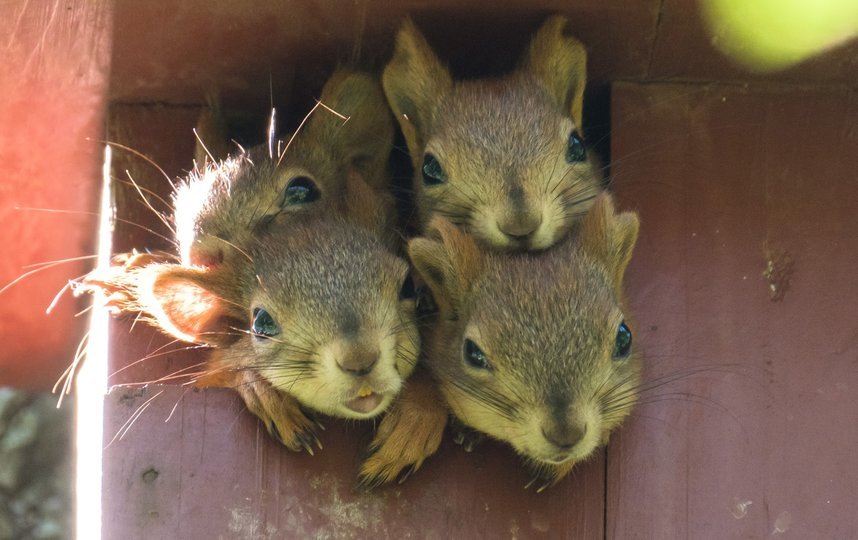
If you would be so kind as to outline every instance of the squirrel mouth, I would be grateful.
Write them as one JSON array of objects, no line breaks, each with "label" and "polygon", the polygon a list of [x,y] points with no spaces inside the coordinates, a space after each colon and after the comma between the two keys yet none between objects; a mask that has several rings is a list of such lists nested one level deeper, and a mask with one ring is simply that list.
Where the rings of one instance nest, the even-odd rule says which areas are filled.
[{"label": "squirrel mouth", "polygon": [[369,413],[376,409],[382,402],[382,396],[366,386],[363,386],[359,391],[355,398],[345,403],[345,406],[352,411],[365,414]]}]

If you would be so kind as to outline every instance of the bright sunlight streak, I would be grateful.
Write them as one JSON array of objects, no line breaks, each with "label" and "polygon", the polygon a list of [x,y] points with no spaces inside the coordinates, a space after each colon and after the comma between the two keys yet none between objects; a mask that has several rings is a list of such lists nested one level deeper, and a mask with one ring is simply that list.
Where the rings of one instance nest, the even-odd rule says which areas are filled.
[{"label": "bright sunlight streak", "polygon": [[[108,310],[103,306],[104,300],[102,293],[96,293],[93,298],[86,358],[75,380],[76,427],[75,431],[76,461],[75,484],[76,536],[77,540],[101,540],[103,421],[103,406],[107,385],[108,334]],[[105,146],[103,169],[103,185],[100,204],[97,268],[104,269],[110,265],[111,240],[113,228],[110,173],[111,165],[111,151],[109,146]]]}]

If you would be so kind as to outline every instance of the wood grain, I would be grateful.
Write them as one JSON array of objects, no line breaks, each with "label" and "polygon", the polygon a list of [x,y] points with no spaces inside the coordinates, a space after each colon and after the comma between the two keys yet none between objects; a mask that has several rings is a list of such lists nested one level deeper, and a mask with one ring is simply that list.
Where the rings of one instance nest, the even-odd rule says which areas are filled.
[{"label": "wood grain", "polygon": [[[626,207],[641,211],[642,233],[626,284],[637,319],[636,340],[643,347],[650,380],[679,374],[679,380],[644,393],[643,404],[609,452],[608,531],[609,538],[764,538],[781,533],[790,538],[850,538],[858,534],[853,495],[858,476],[858,432],[855,428],[858,334],[854,320],[858,289],[853,269],[858,248],[854,217],[858,208],[858,107],[855,92],[840,90],[810,90],[758,87],[621,84],[615,87],[613,98],[614,184]],[[783,269],[772,281],[765,270],[771,264]],[[778,299],[771,287],[783,293]]]}]

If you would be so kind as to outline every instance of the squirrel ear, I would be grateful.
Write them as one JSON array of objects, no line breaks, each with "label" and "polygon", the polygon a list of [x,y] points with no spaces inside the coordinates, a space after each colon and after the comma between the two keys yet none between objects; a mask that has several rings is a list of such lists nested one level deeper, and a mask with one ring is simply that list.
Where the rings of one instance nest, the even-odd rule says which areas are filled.
[{"label": "squirrel ear", "polygon": [[616,213],[612,196],[605,191],[596,198],[594,204],[583,219],[580,234],[584,251],[603,262],[607,268],[613,275],[615,289],[620,291],[625,270],[630,260],[637,239],[639,228],[639,221],[637,215],[632,212]]},{"label": "squirrel ear", "polygon": [[219,94],[213,89],[208,92],[206,99],[206,103],[202,108],[195,129],[196,140],[195,159],[198,168],[202,170],[206,162],[217,162],[226,158],[229,154],[229,141],[227,137],[226,123],[222,113]]},{"label": "squirrel ear", "polygon": [[577,128],[583,132],[582,116],[584,91],[586,83],[586,65],[587,53],[582,43],[568,33],[568,19],[560,15],[554,15],[547,20],[537,32],[531,42],[522,68],[531,74],[549,93],[562,108],[570,113]]},{"label": "squirrel ear", "polygon": [[[354,171],[349,171],[346,178],[345,212],[351,222],[369,230],[379,237],[387,241],[395,224],[395,201],[392,195],[386,189],[374,189],[365,182],[362,176]],[[389,238],[392,248],[396,243],[395,238]]]},{"label": "squirrel ear", "polygon": [[464,298],[472,283],[482,271],[483,264],[482,255],[473,239],[444,218],[435,217],[430,223],[429,230],[434,238],[415,238],[408,243],[408,253],[413,264],[432,291],[436,301],[442,308],[446,307],[454,313],[458,313]]},{"label": "squirrel ear", "polygon": [[367,73],[338,69],[327,81],[321,92],[320,102],[337,114],[324,110],[317,110],[309,119],[307,128],[311,137],[335,151],[346,166],[362,175],[367,183],[374,187],[384,187],[387,182],[387,167],[394,136],[393,122],[380,83]]},{"label": "squirrel ear", "polygon": [[414,165],[422,162],[422,155],[427,139],[428,124],[439,99],[452,85],[452,80],[447,69],[436,56],[423,36],[410,18],[404,20],[396,39],[394,56],[385,68],[383,75],[383,85],[385,94],[405,137]]},{"label": "squirrel ear", "polygon": [[233,327],[240,316],[235,306],[214,292],[218,287],[218,277],[215,270],[184,267],[172,264],[155,264],[140,269],[142,279],[138,289],[140,305],[143,311],[151,315],[160,329],[184,341],[220,346],[228,345],[239,338]]}]

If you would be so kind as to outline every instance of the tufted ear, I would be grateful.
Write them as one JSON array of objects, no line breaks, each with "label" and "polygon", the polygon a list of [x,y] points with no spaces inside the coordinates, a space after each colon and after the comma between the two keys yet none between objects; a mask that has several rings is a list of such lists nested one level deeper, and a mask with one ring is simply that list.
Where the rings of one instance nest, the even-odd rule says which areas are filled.
[{"label": "tufted ear", "polygon": [[396,40],[394,56],[384,70],[383,79],[384,92],[406,139],[413,164],[417,167],[422,161],[422,156],[427,140],[427,135],[432,115],[440,99],[452,87],[452,80],[448,70],[436,56],[423,36],[410,19],[405,19],[399,31]]},{"label": "tufted ear", "polygon": [[231,276],[225,275],[222,265],[216,270],[200,268],[191,268],[173,264],[155,264],[138,269],[137,295],[141,311],[149,315],[161,330],[181,340],[215,346],[227,346],[241,337],[241,328],[246,325],[239,306],[225,298],[224,292],[237,286],[227,282]]},{"label": "tufted ear", "polygon": [[307,129],[311,138],[333,150],[348,169],[362,175],[369,185],[378,188],[387,185],[387,167],[394,136],[393,122],[379,81],[370,74],[339,68],[327,81],[321,92],[320,102],[333,111],[318,109],[308,121]]},{"label": "tufted ear", "polygon": [[624,273],[632,255],[633,249],[637,239],[639,228],[639,220],[636,214],[632,212],[616,213],[612,196],[605,191],[597,197],[593,205],[583,219],[580,231],[580,236],[583,250],[604,264],[613,277],[615,290],[621,291]]},{"label": "tufted ear", "polygon": [[429,285],[435,299],[442,311],[455,315],[459,313],[464,300],[474,281],[483,272],[483,256],[473,238],[456,227],[444,218],[436,217],[429,224],[430,238],[417,238],[410,241],[408,245],[409,257],[422,278]]},{"label": "tufted ear", "polygon": [[586,65],[587,53],[582,43],[569,34],[568,18],[560,15],[554,15],[547,20],[537,32],[531,42],[522,69],[532,75],[540,85],[544,87],[563,110],[569,112],[577,128],[583,132],[582,112],[584,91],[586,83]]}]

